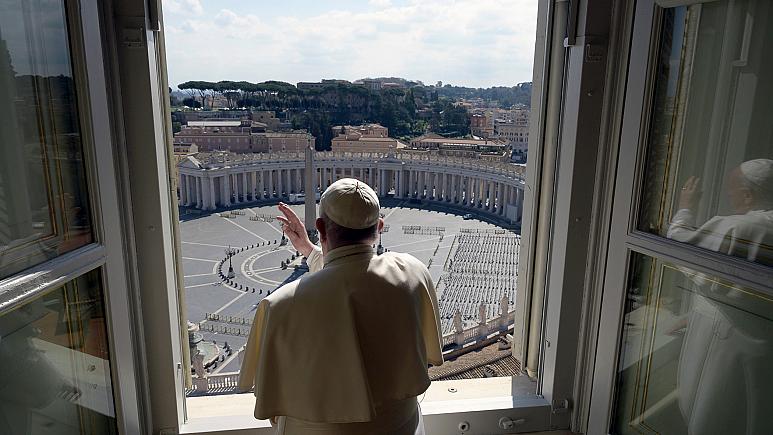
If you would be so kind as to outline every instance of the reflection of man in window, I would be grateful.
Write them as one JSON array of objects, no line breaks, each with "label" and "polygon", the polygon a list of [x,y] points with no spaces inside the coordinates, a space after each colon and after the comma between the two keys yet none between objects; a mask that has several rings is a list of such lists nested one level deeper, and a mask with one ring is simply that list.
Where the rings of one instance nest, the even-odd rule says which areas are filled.
[{"label": "reflection of man in window", "polygon": [[[685,294],[695,295],[685,301],[689,312],[675,328],[686,327],[678,364],[678,405],[691,434],[716,434],[733,433],[744,434],[773,433],[773,418],[768,414],[773,407],[770,391],[773,386],[773,310],[770,302],[765,298],[717,281],[707,274],[684,271],[690,283]],[[667,233],[670,238],[711,250],[771,265],[773,236],[773,160],[758,159],[745,162],[728,174],[726,186],[735,215],[714,217],[695,230],[692,210],[699,198],[698,179],[692,177],[681,190],[679,208]]]},{"label": "reflection of man in window", "polygon": [[726,182],[729,200],[736,214],[725,216],[715,216],[696,230],[693,210],[700,197],[698,189],[699,179],[691,177],[680,192],[679,209],[673,218],[667,236],[672,239],[730,255],[741,257],[764,264],[773,265],[773,159],[757,159],[744,162],[728,174]]},{"label": "reflection of man in window", "polygon": [[426,266],[410,255],[391,253],[375,255],[372,245],[383,225],[375,192],[365,184],[353,179],[342,179],[332,184],[320,198],[320,216],[315,223],[320,236],[321,250],[310,242],[302,222],[288,206],[280,203],[280,220],[293,246],[307,258],[311,273],[278,289],[259,303],[245,353],[239,383],[240,389],[246,390],[254,386],[256,399],[255,416],[278,424],[278,434],[423,434],[423,427],[416,397],[429,387],[427,364],[441,365],[440,330],[434,286]]}]

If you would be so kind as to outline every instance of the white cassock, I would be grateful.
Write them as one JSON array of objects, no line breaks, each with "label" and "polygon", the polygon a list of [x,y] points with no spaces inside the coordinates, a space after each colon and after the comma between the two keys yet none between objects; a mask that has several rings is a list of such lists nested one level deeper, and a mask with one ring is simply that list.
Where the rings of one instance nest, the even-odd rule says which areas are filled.
[{"label": "white cassock", "polygon": [[[773,301],[747,294],[741,289],[723,284],[704,274],[685,270],[696,296],[692,298],[687,326],[678,367],[679,407],[691,434],[773,434],[773,344]],[[685,209],[677,212],[668,231],[669,238],[711,250],[767,264],[773,264],[773,211],[752,211],[744,215],[716,216],[695,230],[693,214]]]},{"label": "white cassock", "polygon": [[246,347],[239,382],[240,390],[245,391],[253,387],[256,398],[255,417],[261,419],[280,417],[276,433],[290,435],[312,433],[316,435],[380,434],[401,435],[423,434],[423,425],[416,397],[424,392],[430,384],[427,364],[442,365],[438,306],[434,286],[427,268],[413,256],[391,252],[376,256],[371,245],[349,245],[332,250],[323,258],[320,250],[313,251],[307,258],[311,273],[282,287],[260,302]]}]

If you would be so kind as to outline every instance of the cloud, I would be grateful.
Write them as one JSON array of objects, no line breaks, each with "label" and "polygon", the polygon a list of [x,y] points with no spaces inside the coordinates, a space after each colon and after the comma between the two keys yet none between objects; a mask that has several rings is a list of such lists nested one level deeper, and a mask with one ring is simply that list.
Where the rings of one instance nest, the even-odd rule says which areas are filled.
[{"label": "cloud", "polygon": [[199,16],[204,14],[204,10],[200,0],[163,0],[163,9],[165,13],[188,15],[194,15]]},{"label": "cloud", "polygon": [[167,26],[175,28],[167,33],[168,66],[172,85],[188,80],[248,80],[316,81],[322,78],[356,79],[371,76],[399,76],[431,83],[441,80],[445,83],[473,86],[511,85],[531,79],[536,23],[536,0],[427,0],[397,4],[375,0],[370,4],[381,3],[382,7],[356,11],[330,10],[307,16],[256,16],[245,10],[222,9],[210,19],[167,20]]},{"label": "cloud", "polygon": [[391,0],[369,0],[369,5],[370,5],[377,8],[384,8],[392,6],[392,4]]}]

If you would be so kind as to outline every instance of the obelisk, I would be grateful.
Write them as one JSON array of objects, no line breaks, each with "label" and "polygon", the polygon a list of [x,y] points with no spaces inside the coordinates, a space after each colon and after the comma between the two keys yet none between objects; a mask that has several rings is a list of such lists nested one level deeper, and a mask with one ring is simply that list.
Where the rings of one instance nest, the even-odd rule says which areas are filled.
[{"label": "obelisk", "polygon": [[305,150],[305,171],[304,175],[305,205],[305,224],[306,230],[312,243],[316,243],[318,240],[317,232],[315,227],[316,215],[316,195],[317,191],[316,184],[316,171],[314,167],[314,158],[315,150],[313,141]]}]

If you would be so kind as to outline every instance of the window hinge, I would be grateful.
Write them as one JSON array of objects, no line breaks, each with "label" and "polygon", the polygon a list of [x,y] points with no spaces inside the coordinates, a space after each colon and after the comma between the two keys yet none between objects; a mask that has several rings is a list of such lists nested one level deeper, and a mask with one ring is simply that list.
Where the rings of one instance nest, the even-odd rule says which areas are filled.
[{"label": "window hinge", "polygon": [[553,400],[551,404],[551,410],[552,414],[561,414],[569,412],[571,409],[571,400],[567,398],[562,400]]}]

